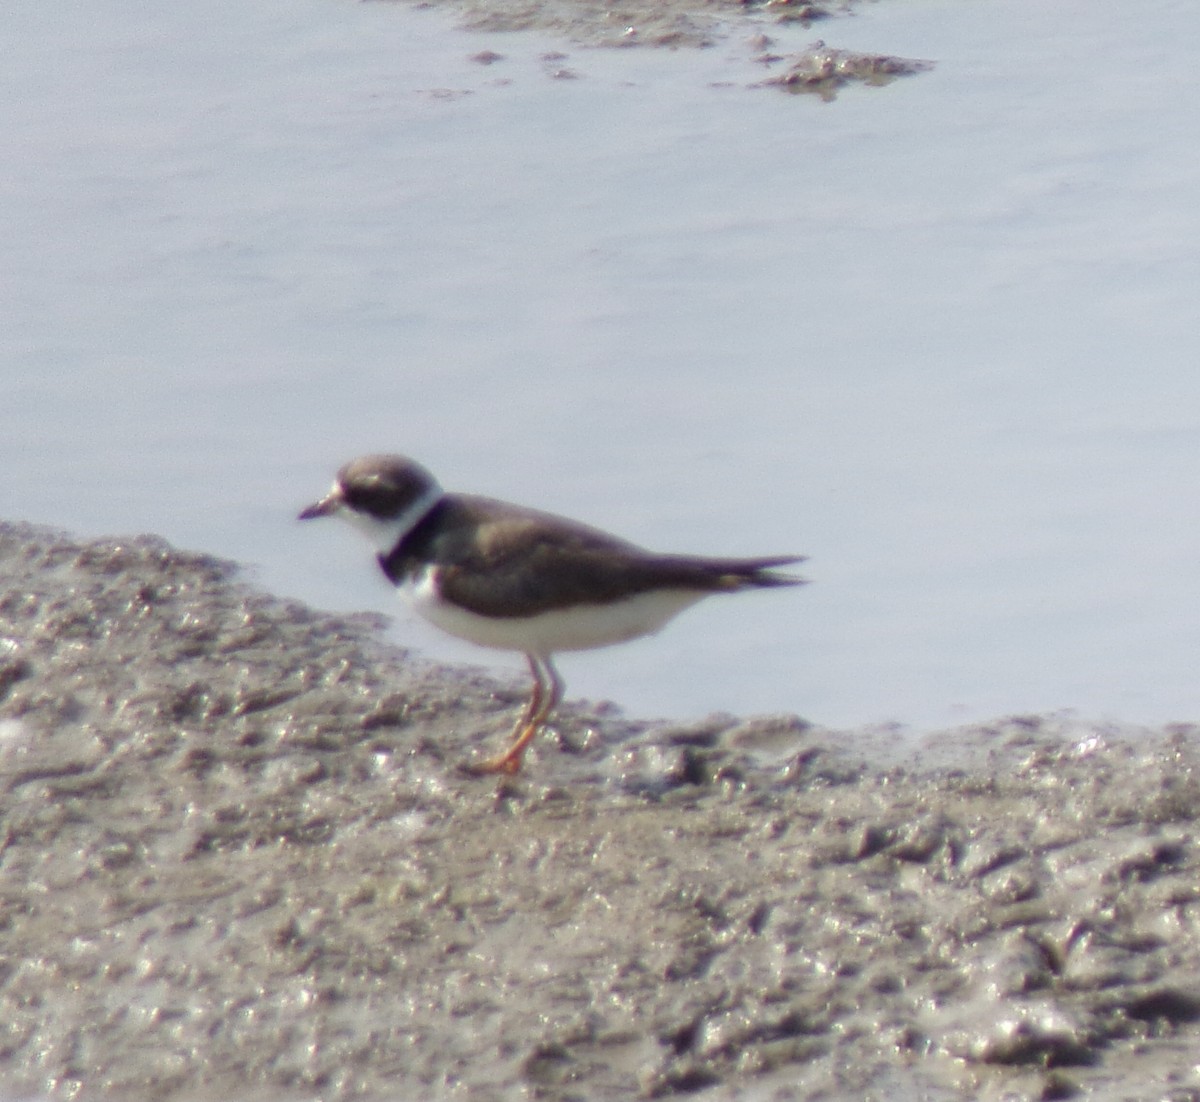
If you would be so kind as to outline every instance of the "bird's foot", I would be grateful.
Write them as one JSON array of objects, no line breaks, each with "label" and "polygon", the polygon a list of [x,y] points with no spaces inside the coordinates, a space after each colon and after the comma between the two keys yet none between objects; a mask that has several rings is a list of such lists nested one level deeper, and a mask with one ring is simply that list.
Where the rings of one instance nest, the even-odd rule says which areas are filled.
[{"label": "bird's foot", "polygon": [[496,775],[509,776],[516,775],[520,770],[522,762],[522,754],[505,753],[499,756],[477,761],[462,762],[458,769],[467,776],[476,777]]}]

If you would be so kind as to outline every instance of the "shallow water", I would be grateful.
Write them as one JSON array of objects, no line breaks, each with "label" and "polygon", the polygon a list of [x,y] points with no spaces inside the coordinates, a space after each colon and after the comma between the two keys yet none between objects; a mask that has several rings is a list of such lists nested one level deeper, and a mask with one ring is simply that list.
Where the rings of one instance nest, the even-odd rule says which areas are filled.
[{"label": "shallow water", "polygon": [[[1187,94],[1200,18],[1195,6],[1033,3],[883,3],[812,29],[777,32],[782,53],[812,41],[936,60],[936,70],[880,89],[847,89],[832,104],[762,88],[747,23],[706,51],[595,51],[544,36],[453,33],[444,12],[316,0],[159,8],[103,0],[74,22],[30,1],[9,6],[0,54],[0,137],[12,152],[0,195],[1,513],[92,533],[152,530],[185,545],[253,563],[264,585],[333,608],[390,608],[390,595],[351,536],[295,528],[292,518],[349,455],[386,447],[416,454],[450,484],[572,514],[662,549],[720,553],[808,552],[811,588],[701,606],[657,639],[563,663],[571,695],[613,698],[638,715],[788,709],[832,725],[895,720],[926,726],[1057,707],[1145,723],[1195,715],[1199,531],[1190,492],[1200,474],[1196,302],[1200,173],[1190,143],[1199,108]],[[496,664],[402,617],[395,637],[440,655]],[[492,66],[469,60],[483,48],[505,55]]]}]

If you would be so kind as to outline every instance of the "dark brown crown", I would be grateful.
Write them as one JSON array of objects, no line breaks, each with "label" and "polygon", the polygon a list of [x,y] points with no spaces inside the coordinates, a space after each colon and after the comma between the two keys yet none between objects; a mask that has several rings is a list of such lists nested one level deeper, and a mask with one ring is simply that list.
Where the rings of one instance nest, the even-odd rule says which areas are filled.
[{"label": "dark brown crown", "polygon": [[437,486],[436,481],[431,474],[413,460],[400,455],[372,455],[355,459],[340,469],[336,478],[345,503],[352,510],[383,520],[397,517]]}]

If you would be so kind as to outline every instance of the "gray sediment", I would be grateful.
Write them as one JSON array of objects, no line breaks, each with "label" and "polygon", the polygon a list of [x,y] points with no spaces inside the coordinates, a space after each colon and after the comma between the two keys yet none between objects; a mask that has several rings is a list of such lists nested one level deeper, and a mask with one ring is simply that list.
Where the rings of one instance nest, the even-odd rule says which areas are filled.
[{"label": "gray sediment", "polygon": [[780,0],[660,0],[501,0],[423,0],[427,5],[445,8],[454,13],[465,30],[506,33],[533,30],[588,46],[693,48],[710,46],[728,36],[732,28],[794,25],[809,28],[850,12],[858,0],[819,2]]},{"label": "gray sediment", "polygon": [[[840,20],[858,6],[857,0],[834,0],[828,3],[788,0],[624,0],[619,3],[573,0],[424,0],[423,6],[443,6],[454,12],[465,29],[484,32],[534,31],[583,47],[652,47],[678,49],[710,47],[730,38],[741,39],[751,55],[739,62],[730,59],[731,82],[754,88],[773,87],[833,100],[847,84],[888,85],[899,78],[929,71],[933,61],[859,52],[814,41],[798,52],[783,53],[775,37],[797,26],[807,29],[828,23],[832,35]],[[543,56],[549,74],[557,79],[572,79],[581,74],[567,62],[568,55],[555,50]],[[489,49],[473,55],[472,60],[488,65],[504,62],[505,56]],[[736,77],[750,60],[759,76],[747,82]]]},{"label": "gray sediment", "polygon": [[608,1099],[686,1095],[709,1099],[1200,1099],[1200,861],[1193,835],[1200,791],[1194,728],[1131,732],[1052,717],[1016,717],[884,751],[886,732],[830,732],[789,716],[650,727],[604,709],[566,708],[513,781],[469,779],[458,764],[504,740],[524,687],[431,665],[383,642],[376,619],[329,616],[248,588],[231,565],[145,537],[87,542],[22,525],[0,528],[0,1097],[171,1099]]}]

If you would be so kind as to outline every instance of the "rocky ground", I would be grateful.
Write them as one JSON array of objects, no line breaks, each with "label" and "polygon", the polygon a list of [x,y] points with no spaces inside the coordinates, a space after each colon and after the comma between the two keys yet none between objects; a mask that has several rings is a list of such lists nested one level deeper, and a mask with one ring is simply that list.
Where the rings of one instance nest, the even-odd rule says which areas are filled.
[{"label": "rocky ground", "polygon": [[330,617],[242,586],[232,566],[143,537],[87,543],[26,526],[0,527],[0,1097],[155,1099],[622,1099],[690,1095],[705,1099],[1200,1099],[1200,853],[1193,839],[1199,794],[1196,731],[1114,732],[1039,718],[1011,719],[889,752],[877,732],[830,732],[787,716],[649,728],[612,713],[568,708],[515,781],[469,779],[457,765],[503,739],[523,689],[428,665],[382,643],[373,621]]}]

